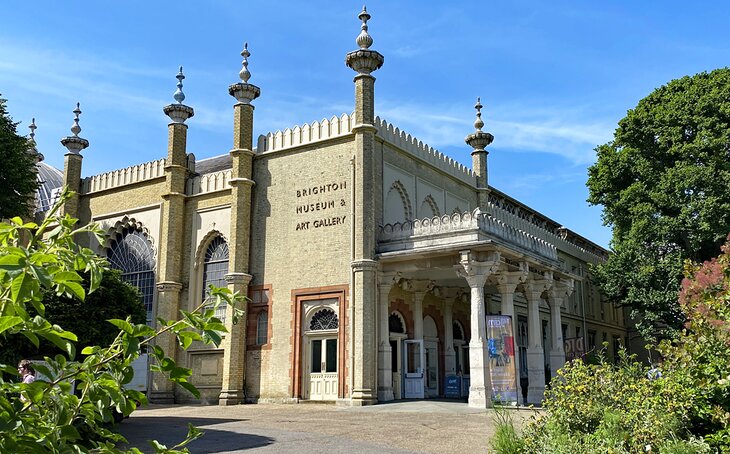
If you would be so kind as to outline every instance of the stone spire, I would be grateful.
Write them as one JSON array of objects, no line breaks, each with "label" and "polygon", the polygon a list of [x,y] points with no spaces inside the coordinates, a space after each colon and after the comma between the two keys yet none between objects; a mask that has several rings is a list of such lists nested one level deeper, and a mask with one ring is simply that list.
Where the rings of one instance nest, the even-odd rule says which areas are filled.
[{"label": "stone spire", "polygon": [[251,76],[251,74],[248,68],[248,58],[251,54],[248,49],[246,42],[240,56],[243,56],[241,72],[240,70],[239,75],[242,82],[237,83],[229,86],[229,94],[237,99],[238,102],[244,104],[250,104],[252,101],[260,96],[260,88],[248,82]]},{"label": "stone spire", "polygon": [[364,5],[363,9],[358,17],[362,22],[360,34],[356,37],[356,43],[360,49],[348,53],[346,57],[346,65],[360,74],[368,74],[380,68],[384,62],[384,57],[379,52],[369,49],[373,42],[373,38],[369,35],[367,21],[372,17],[367,11]]},{"label": "stone spire", "polygon": [[178,82],[176,85],[177,89],[174,93],[173,97],[177,103],[168,105],[163,108],[163,112],[175,123],[183,124],[189,118],[194,116],[194,109],[181,103],[185,100],[185,96],[182,90],[183,86],[183,81],[185,77],[183,73],[183,67],[180,66],[179,72],[176,76]]},{"label": "stone spire", "polygon": [[477,110],[475,122],[474,121],[475,132],[469,135],[465,138],[465,142],[473,148],[472,154],[472,169],[477,175],[477,188],[488,188],[487,156],[488,152],[485,148],[492,143],[494,138],[492,134],[482,131],[482,127],[484,127],[484,123],[481,117],[481,113],[482,105],[478,97],[474,108]]},{"label": "stone spire", "polygon": [[75,116],[72,127],[70,129],[74,136],[68,136],[62,139],[61,142],[68,150],[70,154],[78,155],[81,151],[89,146],[89,141],[78,136],[81,131],[81,128],[79,124],[79,117],[82,112],[80,109],[80,103],[77,103],[76,108],[73,112]]}]

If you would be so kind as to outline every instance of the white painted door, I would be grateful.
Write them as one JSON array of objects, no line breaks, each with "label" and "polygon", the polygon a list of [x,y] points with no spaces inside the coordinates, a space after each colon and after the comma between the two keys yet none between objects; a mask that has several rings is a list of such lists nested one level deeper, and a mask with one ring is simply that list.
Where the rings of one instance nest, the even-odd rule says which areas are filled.
[{"label": "white painted door", "polygon": [[308,394],[307,398],[310,400],[336,400],[338,396],[337,345],[337,337],[329,337],[327,338],[310,338],[308,344]]},{"label": "white painted door", "polygon": [[404,340],[404,361],[405,383],[404,398],[424,398],[424,366],[425,362],[423,340]]}]

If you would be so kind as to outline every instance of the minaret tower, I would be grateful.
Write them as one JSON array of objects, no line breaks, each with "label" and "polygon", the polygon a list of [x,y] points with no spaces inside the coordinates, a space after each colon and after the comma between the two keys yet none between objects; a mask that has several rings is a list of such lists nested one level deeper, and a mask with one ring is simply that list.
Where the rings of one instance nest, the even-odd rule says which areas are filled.
[{"label": "minaret tower", "polygon": [[350,336],[353,358],[351,374],[351,405],[367,405],[377,402],[377,303],[377,263],[375,259],[377,222],[376,217],[376,174],[380,158],[376,156],[375,143],[376,128],[374,124],[374,78],[371,73],[383,66],[384,58],[378,51],[370,50],[373,40],[369,34],[367,22],[371,17],[364,6],[358,17],[362,22],[361,31],[355,41],[360,48],[347,54],[346,65],[358,73],[354,78],[355,88],[355,120],[352,130],[355,136],[354,177],[353,185],[354,197],[354,254],[352,262],[351,294],[354,311],[352,330]]},{"label": "minaret tower", "polygon": [[[232,199],[231,210],[229,253],[229,273],[225,276],[230,289],[244,295],[248,294],[248,285],[253,277],[249,273],[250,238],[253,179],[253,116],[254,106],[250,103],[260,96],[260,88],[248,83],[251,76],[248,66],[248,58],[250,54],[246,42],[241,53],[243,66],[239,74],[241,81],[229,86],[229,93],[238,101],[234,106],[234,127],[233,148],[230,153],[232,159],[231,194]],[[242,403],[245,397],[244,393],[246,329],[247,324],[245,312],[236,325],[232,325],[233,315],[232,307],[227,307],[226,326],[229,332],[223,342],[224,352],[222,389],[219,398],[219,405],[230,405]]]},{"label": "minaret tower", "polygon": [[79,153],[90,145],[88,140],[80,137],[81,128],[79,124],[79,117],[82,112],[78,102],[76,108],[73,112],[75,116],[71,130],[74,135],[66,137],[61,140],[61,144],[66,147],[68,151],[65,155],[63,178],[63,185],[68,187],[74,193],[64,204],[61,212],[74,218],[78,218],[79,198],[79,194],[81,187],[81,174],[82,162],[83,156]]},{"label": "minaret tower", "polygon": [[[161,210],[161,233],[159,255],[157,292],[158,291],[156,316],[168,320],[177,319],[178,315],[182,285],[182,256],[179,249],[183,242],[185,187],[188,174],[187,165],[186,143],[188,126],[184,122],[195,114],[193,108],[183,104],[185,96],[182,90],[185,77],[181,66],[176,78],[178,79],[177,88],[173,96],[176,102],[163,108],[163,112],[172,120],[168,127],[168,153],[165,164],[166,185]],[[149,397],[151,401],[159,403],[174,403],[174,386],[162,373],[154,373]],[[174,359],[177,348],[174,336],[168,333],[158,338],[157,343]]]},{"label": "minaret tower", "polygon": [[478,203],[481,210],[485,210],[488,200],[488,171],[487,160],[488,152],[485,148],[495,139],[491,133],[481,131],[484,123],[481,117],[481,113],[482,105],[478,97],[474,108],[477,110],[476,119],[474,123],[475,132],[469,135],[465,138],[465,142],[474,149],[471,154],[472,158],[472,169],[477,176]]}]

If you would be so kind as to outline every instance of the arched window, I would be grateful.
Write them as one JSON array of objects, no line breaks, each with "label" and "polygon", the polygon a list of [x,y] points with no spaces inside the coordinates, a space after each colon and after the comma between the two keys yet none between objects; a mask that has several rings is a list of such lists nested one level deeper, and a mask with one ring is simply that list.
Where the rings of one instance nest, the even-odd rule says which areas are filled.
[{"label": "arched window", "polygon": [[405,334],[405,328],[403,324],[403,320],[401,318],[396,312],[390,314],[389,319],[389,332],[394,333],[398,333]]},{"label": "arched window", "polygon": [[[213,285],[217,287],[225,287],[227,284],[224,276],[228,273],[229,251],[227,243],[221,236],[217,236],[211,241],[206,250],[203,265],[202,294],[202,300],[208,299],[209,293],[209,286]],[[225,321],[225,316],[226,306],[224,305],[218,308],[216,315],[221,321]]]},{"label": "arched window", "polygon": [[310,324],[310,330],[314,331],[317,330],[329,330],[338,328],[338,318],[333,309],[320,309],[312,318]]},{"label": "arched window", "polygon": [[458,321],[454,321],[452,327],[453,325],[453,339],[456,340],[465,340],[464,335],[464,333],[461,325]]},{"label": "arched window", "polygon": [[132,228],[125,228],[112,240],[110,246],[107,250],[107,256],[110,266],[122,272],[122,279],[138,288],[142,296],[142,301],[147,312],[147,318],[148,324],[152,319],[152,315],[155,281],[154,270],[155,266],[154,253],[150,242],[142,231]]},{"label": "arched window", "polygon": [[265,345],[268,341],[268,311],[263,311],[259,313],[257,318],[256,333],[256,345]]}]

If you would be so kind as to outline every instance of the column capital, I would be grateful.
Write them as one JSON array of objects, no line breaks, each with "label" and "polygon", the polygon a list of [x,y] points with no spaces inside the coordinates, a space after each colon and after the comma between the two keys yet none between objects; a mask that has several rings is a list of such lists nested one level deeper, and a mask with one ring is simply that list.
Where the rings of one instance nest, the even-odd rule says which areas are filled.
[{"label": "column capital", "polygon": [[497,272],[495,276],[498,290],[503,294],[513,294],[515,291],[517,286],[523,283],[527,280],[529,273],[529,269],[527,263],[523,262],[520,262],[518,271],[508,271],[504,269]]},{"label": "column capital", "polygon": [[543,277],[538,278],[533,275],[528,275],[527,279],[520,285],[522,293],[523,293],[528,301],[535,301],[540,299],[541,295],[552,287],[553,281],[552,272],[547,271],[543,273]]},{"label": "column capital", "polygon": [[486,257],[482,260],[469,250],[464,250],[460,252],[460,260],[458,264],[453,266],[457,275],[466,279],[471,288],[483,287],[488,277],[497,271],[500,264],[500,253],[495,251],[488,253]]},{"label": "column capital", "polygon": [[388,290],[392,287],[398,284],[402,278],[401,272],[395,271],[390,271],[386,272],[381,272],[378,276],[378,286],[382,289],[386,289]]},{"label": "column capital", "polygon": [[225,279],[227,284],[240,285],[248,285],[253,277],[252,275],[245,273],[236,272],[232,272],[225,275]]},{"label": "column capital", "polygon": [[553,280],[552,285],[547,292],[548,300],[551,305],[555,304],[559,307],[562,306],[562,302],[567,298],[571,296],[574,289],[574,280],[571,278],[564,280]]},{"label": "column capital", "polygon": [[435,287],[435,282],[431,280],[425,280],[409,280],[409,290],[415,293],[427,293],[432,291]]},{"label": "column capital", "polygon": [[156,289],[157,287],[158,292],[180,292],[182,288],[182,284],[177,282],[169,281],[163,281],[156,284]]},{"label": "column capital", "polygon": [[351,268],[356,272],[360,272],[368,270],[369,271],[375,270],[377,268],[378,264],[376,261],[367,259],[362,259],[360,260],[356,260],[351,262]]},{"label": "column capital", "polygon": [[467,292],[465,292],[463,288],[457,287],[439,287],[440,294],[445,303],[452,304],[459,300],[466,303],[468,299]]}]

